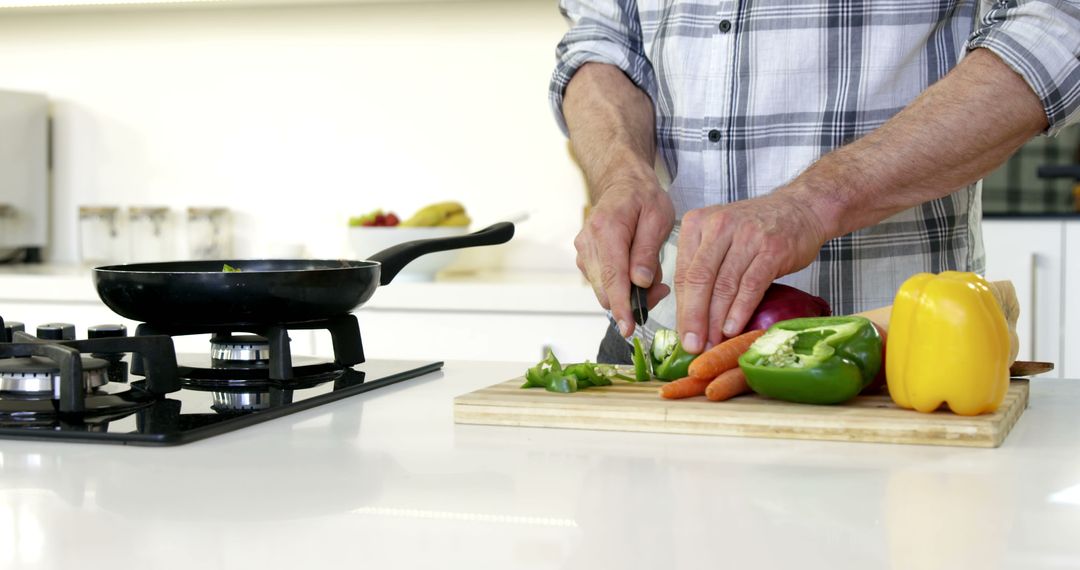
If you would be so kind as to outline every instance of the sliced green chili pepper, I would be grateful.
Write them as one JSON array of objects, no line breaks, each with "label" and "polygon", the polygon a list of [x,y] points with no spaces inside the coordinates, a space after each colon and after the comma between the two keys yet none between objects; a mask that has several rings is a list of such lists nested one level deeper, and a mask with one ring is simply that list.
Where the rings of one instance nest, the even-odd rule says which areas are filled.
[{"label": "sliced green chili pepper", "polygon": [[651,380],[650,367],[650,363],[645,354],[639,338],[634,337],[633,342],[633,354],[632,359],[634,367],[636,381],[643,382]]},{"label": "sliced green chili pepper", "polygon": [[875,326],[866,318],[854,316],[839,317],[820,317],[792,319],[776,323],[740,357],[739,364],[746,376],[749,386],[756,392],[768,397],[795,402],[815,404],[837,404],[851,399],[873,380],[881,365],[882,347],[881,338]]},{"label": "sliced green chili pepper", "polygon": [[555,355],[549,350],[547,356],[536,365],[528,369],[525,375],[526,382],[521,388],[540,387],[547,387],[549,376],[562,376],[562,367]]},{"label": "sliced green chili pepper", "polygon": [[553,353],[549,351],[546,357],[537,364],[526,371],[525,382],[520,388],[543,388],[549,391],[564,393],[575,392],[581,389],[599,386],[608,386],[612,384],[611,378],[616,378],[633,382],[633,378],[620,373],[619,369],[613,365],[592,363],[587,361],[583,363],[571,364],[563,367]]},{"label": "sliced green chili pepper", "polygon": [[564,375],[576,377],[578,389],[596,386],[600,386],[611,385],[611,381],[607,378],[603,376],[596,370],[597,365],[587,362],[583,363],[573,364],[566,367],[563,371]]},{"label": "sliced green chili pepper", "polygon": [[669,381],[679,379],[687,376],[690,363],[695,359],[697,355],[686,352],[682,347],[675,330],[668,329],[658,329],[654,336],[651,354],[654,375],[659,379]]},{"label": "sliced green chili pepper", "polygon": [[595,364],[595,369],[600,375],[608,379],[615,378],[630,382],[635,382],[636,378],[622,374],[617,366],[609,364]]}]

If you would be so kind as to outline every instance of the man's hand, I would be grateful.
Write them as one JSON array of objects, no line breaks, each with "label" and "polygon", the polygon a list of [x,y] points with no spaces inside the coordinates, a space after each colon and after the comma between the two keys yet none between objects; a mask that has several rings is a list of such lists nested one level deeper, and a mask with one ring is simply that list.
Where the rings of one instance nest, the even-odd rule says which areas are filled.
[{"label": "man's hand", "polygon": [[634,322],[629,300],[631,282],[648,290],[647,300],[650,308],[669,293],[669,288],[660,282],[659,251],[674,225],[674,209],[670,199],[655,179],[626,177],[607,185],[591,212],[584,227],[574,241],[577,252],[577,264],[592,286],[598,300],[605,309],[611,310],[623,336],[629,336],[633,330]]},{"label": "man's hand", "polygon": [[674,225],[674,208],[669,197],[660,186],[654,169],[655,149],[654,112],[650,98],[633,84],[618,68],[606,64],[590,63],[581,67],[566,88],[563,110],[575,155],[587,179],[593,209],[584,227],[575,240],[578,266],[589,280],[601,305],[612,312],[623,336],[629,336],[634,326],[629,299],[631,282],[649,289],[647,301],[650,307],[669,292],[667,286],[660,284],[659,251]]},{"label": "man's hand", "polygon": [[690,211],[683,218],[679,236],[678,253],[674,280],[677,302],[677,326],[683,346],[687,351],[696,353],[740,332],[756,308],[769,285],[777,278],[803,268],[811,263],[826,240],[825,230],[812,211],[792,193],[779,190],[768,196]]}]

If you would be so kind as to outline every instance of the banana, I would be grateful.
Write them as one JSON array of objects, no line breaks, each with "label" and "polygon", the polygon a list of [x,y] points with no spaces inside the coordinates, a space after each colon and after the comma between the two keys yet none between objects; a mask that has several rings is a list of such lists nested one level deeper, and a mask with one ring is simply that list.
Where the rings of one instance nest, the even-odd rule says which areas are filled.
[{"label": "banana", "polygon": [[431,204],[420,209],[411,217],[405,221],[401,222],[400,226],[407,227],[428,227],[442,225],[449,218],[457,214],[465,215],[465,211],[464,207],[461,203],[454,201],[449,201]]},{"label": "banana", "polygon": [[441,226],[450,226],[463,227],[471,224],[471,219],[465,212],[459,212],[450,215],[439,224]]}]

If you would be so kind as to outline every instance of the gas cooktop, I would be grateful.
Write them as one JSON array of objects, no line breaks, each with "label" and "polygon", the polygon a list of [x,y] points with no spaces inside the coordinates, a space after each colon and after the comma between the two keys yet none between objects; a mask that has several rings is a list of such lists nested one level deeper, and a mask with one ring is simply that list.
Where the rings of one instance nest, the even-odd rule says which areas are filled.
[{"label": "gas cooktop", "polygon": [[[85,339],[76,339],[75,327],[67,323],[49,323],[37,327],[35,335],[27,334],[22,323],[0,321],[0,437],[172,446],[220,434],[437,371],[442,362],[366,362],[355,316],[346,315],[331,319],[257,327],[216,325],[209,327],[140,325],[131,337],[123,325],[90,326]],[[325,329],[331,332],[336,356],[331,360],[290,355],[288,330]],[[173,335],[210,334],[208,355],[176,355],[172,343]]]}]

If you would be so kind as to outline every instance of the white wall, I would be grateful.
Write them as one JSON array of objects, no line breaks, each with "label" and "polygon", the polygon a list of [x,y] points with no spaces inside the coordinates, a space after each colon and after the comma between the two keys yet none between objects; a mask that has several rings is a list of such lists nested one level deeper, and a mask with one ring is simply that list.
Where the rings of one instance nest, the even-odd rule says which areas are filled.
[{"label": "white wall", "polygon": [[518,243],[494,256],[511,265],[573,267],[572,238],[580,225],[584,186],[548,110],[547,89],[556,45],[566,26],[552,0],[509,0],[505,2],[95,11],[0,12],[0,88],[46,92],[54,101],[56,149],[51,258],[64,262],[76,259],[76,209],[80,204],[167,205],[177,210],[192,205],[223,205],[237,210],[237,253],[242,256],[272,255],[282,244],[303,243],[306,256],[347,256],[346,217],[381,206],[405,215],[427,202],[456,198],[466,203],[478,223],[515,211],[530,210],[532,218],[519,226]]}]

